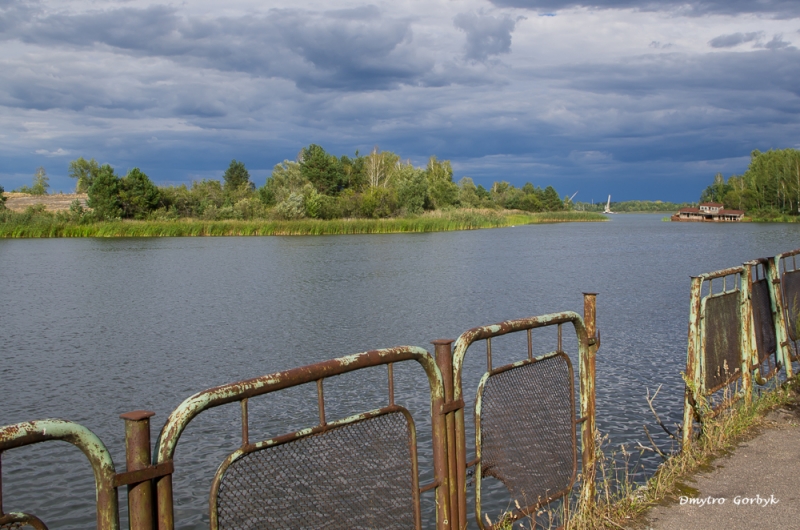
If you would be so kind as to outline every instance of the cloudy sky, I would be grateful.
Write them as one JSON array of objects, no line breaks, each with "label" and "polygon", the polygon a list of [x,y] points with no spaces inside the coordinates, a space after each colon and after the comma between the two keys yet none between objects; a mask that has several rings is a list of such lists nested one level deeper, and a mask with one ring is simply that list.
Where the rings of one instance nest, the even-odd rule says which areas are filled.
[{"label": "cloudy sky", "polygon": [[316,142],[335,154],[367,153],[375,145],[422,166],[431,154],[452,161],[456,179],[467,176],[484,185],[496,180],[554,186],[563,195],[578,192],[577,200],[634,199],[695,200],[717,171],[727,175],[745,171],[752,149],[800,147],[800,3],[796,0],[494,0],[308,1],[193,0],[189,2],[0,0],[0,182],[7,190],[28,183],[38,165],[47,168],[53,190],[71,190],[75,183],[66,176],[69,161],[81,156],[112,164],[120,173],[137,166],[160,184],[220,177],[232,158],[244,161],[257,185],[262,185],[275,163],[295,158],[301,147]]}]

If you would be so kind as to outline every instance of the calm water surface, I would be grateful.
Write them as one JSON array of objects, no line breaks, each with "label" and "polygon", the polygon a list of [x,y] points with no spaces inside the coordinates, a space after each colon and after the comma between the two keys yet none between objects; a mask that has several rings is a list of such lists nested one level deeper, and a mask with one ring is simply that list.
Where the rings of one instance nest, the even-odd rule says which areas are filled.
[{"label": "calm water surface", "polygon": [[[614,446],[644,439],[641,425],[654,423],[645,401],[646,392],[664,384],[656,406],[667,424],[681,421],[683,387],[679,374],[685,362],[689,276],[800,247],[799,225],[665,223],[660,215],[617,215],[605,223],[522,226],[502,229],[426,234],[302,237],[0,240],[0,375],[0,425],[49,417],[69,419],[89,427],[107,444],[120,471],[124,464],[124,425],[118,414],[135,409],[155,410],[154,436],[168,415],[185,397],[205,388],[365,350],[404,344],[428,347],[432,338],[454,338],[468,328],[507,319],[566,310],[582,311],[582,291],[598,292],[598,323],[603,339],[597,362],[598,426]],[[94,484],[83,454],[66,444],[51,443],[10,451],[3,455],[4,509],[37,513],[53,528],[79,529],[93,525]],[[220,461],[240,443],[237,405],[201,414],[182,438],[176,454],[176,518],[180,528],[206,528],[209,480]],[[300,387],[282,396],[266,396],[251,405],[251,440],[316,424],[315,388]],[[385,368],[326,382],[326,411],[330,419],[385,405]],[[398,401],[413,411],[418,424],[423,482],[429,481],[430,437],[423,371],[414,365],[397,368]],[[467,358],[466,394],[470,402],[485,365],[481,350]],[[495,365],[523,358],[526,350],[511,339],[498,345]],[[553,333],[535,335],[537,354],[555,349]],[[506,508],[501,494],[490,495],[491,510]],[[649,470],[657,462],[644,460]]]}]

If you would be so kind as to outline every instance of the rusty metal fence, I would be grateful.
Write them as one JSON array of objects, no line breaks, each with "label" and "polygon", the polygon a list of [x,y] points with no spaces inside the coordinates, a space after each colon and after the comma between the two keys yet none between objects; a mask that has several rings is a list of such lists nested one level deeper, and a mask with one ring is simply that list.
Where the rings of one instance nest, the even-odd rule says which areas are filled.
[{"label": "rusty metal fence", "polygon": [[[118,487],[127,486],[129,525],[132,530],[171,530],[175,527],[173,495],[174,456],[181,436],[191,421],[205,411],[229,403],[240,403],[241,444],[221,462],[210,486],[209,515],[211,529],[300,528],[422,528],[421,495],[430,491],[434,496],[436,529],[467,528],[466,470],[476,468],[476,518],[481,529],[481,478],[492,475],[504,484],[521,508],[512,514],[514,520],[571,493],[577,477],[578,454],[577,429],[581,428],[582,498],[590,503],[594,496],[594,356],[600,343],[595,334],[595,294],[584,297],[586,322],[577,313],[567,312],[515,320],[471,329],[460,336],[452,350],[452,340],[435,340],[435,358],[422,348],[406,346],[366,352],[209,389],[189,397],[170,414],[151,451],[149,411],[135,411],[121,415],[125,421],[126,471],[118,474],[104,444],[84,426],[60,420],[43,420],[0,427],[0,452],[49,440],[66,440],[83,451],[93,466],[97,496],[97,529],[119,529]],[[265,440],[250,440],[249,400],[312,382],[316,384],[318,423],[307,428]],[[337,375],[383,365],[387,366],[386,405],[329,422],[325,410],[324,381]],[[416,361],[425,371],[430,405],[433,481],[419,485],[416,426],[410,411],[395,403],[393,366],[406,361]],[[475,403],[476,459],[468,464],[462,383],[464,358],[473,342],[486,341],[488,368],[479,386]],[[493,367],[491,356],[491,338],[518,332],[528,332],[528,357],[510,365]],[[22,528],[47,529],[45,523],[32,514],[2,511],[2,470],[0,466],[0,530]],[[572,361],[562,350],[562,325],[571,325],[578,342],[580,413],[577,417]],[[558,327],[558,342],[555,351],[534,357],[530,330],[550,326]]]},{"label": "rusty metal fence", "polygon": [[[510,491],[509,505],[518,506],[508,516],[512,521],[527,516],[546,504],[569,496],[576,479],[578,449],[576,430],[581,425],[582,477],[582,498],[589,505],[594,497],[595,433],[595,354],[599,346],[599,338],[595,336],[596,293],[585,293],[584,298],[584,319],[575,312],[566,312],[509,321],[467,330],[456,340],[450,368],[450,341],[439,341],[436,352],[445,379],[452,368],[453,400],[462,406],[449,413],[447,421],[450,451],[456,455],[450,459],[451,482],[455,487],[451,494],[452,518],[459,529],[467,526],[467,471],[474,466],[475,488],[475,519],[480,528],[485,529],[481,504],[481,485],[484,476],[493,476]],[[464,362],[470,346],[479,341],[485,341],[487,369],[480,382],[475,402],[475,460],[467,462],[467,450],[463,384]],[[514,333],[527,333],[527,356],[522,360],[496,368],[492,361],[492,338]],[[576,419],[572,362],[562,349],[562,327],[565,323],[572,326],[578,343],[581,417]],[[558,327],[558,339],[555,351],[534,357],[530,330],[550,326]]]},{"label": "rusty metal fence", "polygon": [[[88,429],[76,423],[55,419],[47,419],[15,424],[0,428],[0,459],[5,451],[20,447],[48,441],[58,440],[68,442],[80,449],[88,459],[94,472],[97,504],[97,530],[119,530],[117,486],[128,483],[131,478],[128,474],[117,475],[111,456],[102,441]],[[0,529],[8,529],[31,527],[37,530],[47,530],[46,524],[33,514],[18,512],[4,513],[2,501],[2,469],[0,465]]]},{"label": "rusty metal fence", "polygon": [[[756,259],[735,267],[692,277],[686,370],[684,376],[686,382],[683,429],[683,443],[685,447],[692,442],[694,421],[704,422],[739,399],[751,400],[754,383],[764,385],[784,369],[787,378],[792,376],[792,361],[797,358],[796,339],[800,313],[800,273],[795,264],[799,249],[770,258]],[[715,401],[712,396],[721,391],[723,396]],[[797,304],[792,306],[789,300],[796,300]]]},{"label": "rusty metal fence", "polygon": [[[793,361],[800,360],[800,353],[798,349],[798,342],[800,338],[800,270],[797,266],[797,258],[800,253],[800,248],[792,251],[777,255],[773,259],[773,282],[781,288],[775,290],[775,296],[782,308],[778,316],[781,320],[783,333],[779,338],[783,347],[785,359]],[[791,370],[791,364],[787,363],[788,370]],[[792,372],[787,372],[789,376]]]}]

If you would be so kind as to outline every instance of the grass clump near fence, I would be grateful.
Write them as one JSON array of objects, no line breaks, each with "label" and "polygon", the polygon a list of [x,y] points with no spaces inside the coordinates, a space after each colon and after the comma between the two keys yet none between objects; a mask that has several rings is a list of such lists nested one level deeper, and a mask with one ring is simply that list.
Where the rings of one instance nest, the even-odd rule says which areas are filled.
[{"label": "grass clump near fence", "polygon": [[567,530],[591,530],[629,527],[651,507],[657,503],[685,494],[688,488],[683,482],[699,471],[707,470],[714,459],[734,449],[742,439],[752,434],[764,424],[765,413],[778,407],[798,402],[800,380],[795,378],[780,387],[754,398],[749,405],[743,399],[730,409],[711,420],[704,421],[700,437],[687,449],[674,454],[663,463],[652,477],[643,485],[636,484],[627,468],[620,469],[614,457],[602,454],[598,455],[598,497],[594,506],[588,507],[577,504],[572,511],[572,517],[566,526]]},{"label": "grass clump near fence", "polygon": [[0,237],[7,238],[96,237],[148,237],[322,235],[398,233],[414,233],[494,228],[528,224],[585,221],[605,221],[605,216],[584,212],[551,212],[533,213],[506,211],[461,209],[448,211],[437,211],[413,217],[382,219],[344,219],[322,220],[317,219],[283,220],[230,220],[214,221],[192,220],[107,221],[88,223],[70,220],[67,215],[56,215],[41,211],[22,213],[5,212],[0,219]]}]

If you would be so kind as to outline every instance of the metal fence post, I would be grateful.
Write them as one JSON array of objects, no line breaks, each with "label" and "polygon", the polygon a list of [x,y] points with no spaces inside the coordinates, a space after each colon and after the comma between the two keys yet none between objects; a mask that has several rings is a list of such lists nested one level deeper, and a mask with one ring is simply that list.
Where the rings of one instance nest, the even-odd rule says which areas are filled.
[{"label": "metal fence post", "polygon": [[599,339],[596,326],[596,299],[597,293],[584,293],[584,321],[587,337],[587,345],[580,345],[581,352],[579,362],[581,415],[583,420],[581,433],[582,449],[582,466],[583,482],[581,495],[584,506],[592,506],[595,498],[595,466],[596,462],[595,433],[595,407],[596,353],[599,347]]},{"label": "metal fence post", "polygon": [[685,450],[691,443],[693,435],[693,425],[695,417],[695,392],[699,392],[700,384],[699,378],[700,330],[700,319],[701,291],[703,281],[701,277],[691,277],[690,306],[687,353],[687,361],[686,370],[684,374],[685,386],[683,437],[682,445]]},{"label": "metal fence post", "polygon": [[788,327],[788,321],[783,296],[780,269],[781,254],[772,258],[767,259],[767,268],[768,286],[770,291],[771,297],[773,315],[775,326],[777,348],[779,353],[778,356],[778,362],[784,364],[785,371],[787,379],[793,378],[793,372],[789,342]]},{"label": "metal fence post", "polygon": [[[140,470],[150,466],[151,460],[150,429],[150,417],[154,416],[155,412],[139,410],[120,415],[121,419],[125,420],[126,444],[126,463],[128,472]],[[154,530],[154,522],[153,489],[151,479],[127,486],[128,496],[129,526],[130,530]]]},{"label": "metal fence post", "polygon": [[741,292],[740,299],[741,330],[740,341],[741,354],[742,390],[746,404],[751,403],[753,387],[751,371],[753,367],[753,360],[758,358],[758,354],[756,350],[751,296],[752,274],[752,266],[748,264],[744,264],[744,272],[740,279],[740,288]]},{"label": "metal fence post", "polygon": [[[462,494],[459,489],[458,472],[458,462],[456,446],[455,410],[448,410],[445,417],[446,421],[446,448],[449,483],[450,515],[450,527],[459,529],[466,526],[466,520],[460,521],[460,508],[462,504],[466,513],[466,491]],[[455,339],[437,339],[430,342],[435,346],[435,360],[443,378],[445,394],[445,406],[452,406],[454,393],[453,369],[452,360],[452,344]]]}]

